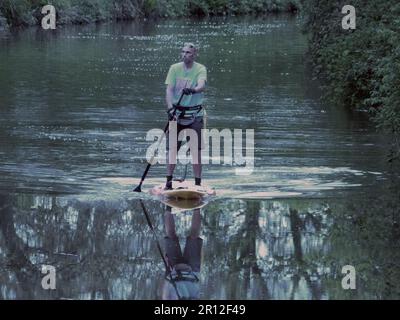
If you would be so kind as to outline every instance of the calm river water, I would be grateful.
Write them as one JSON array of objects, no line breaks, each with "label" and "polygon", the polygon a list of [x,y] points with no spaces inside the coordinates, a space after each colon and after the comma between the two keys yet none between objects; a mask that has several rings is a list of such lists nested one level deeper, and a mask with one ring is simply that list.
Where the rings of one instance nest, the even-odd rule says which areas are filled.
[{"label": "calm river water", "polygon": [[[384,137],[376,132],[364,113],[353,113],[321,102],[318,80],[313,80],[306,62],[307,38],[301,31],[302,21],[289,15],[269,18],[242,18],[126,23],[60,27],[54,33],[31,28],[0,39],[0,299],[158,299],[162,297],[164,265],[145,219],[139,198],[143,198],[159,239],[165,237],[165,207],[145,191],[164,180],[165,165],[156,165],[151,168],[141,194],[132,193],[146,165],[145,154],[151,142],[146,140],[146,133],[151,129],[164,127],[166,120],[164,99],[166,74],[170,65],[179,61],[180,46],[187,41],[201,44],[198,61],[208,67],[208,81],[206,95],[207,129],[254,130],[254,171],[248,175],[236,175],[239,165],[226,163],[219,156],[209,155],[215,162],[203,166],[203,180],[217,189],[217,196],[200,211],[200,235],[203,240],[199,288],[201,299],[383,299],[400,297],[398,202],[399,193],[390,168],[385,161]],[[191,228],[195,213],[188,211],[172,215],[182,247]],[[55,266],[57,290],[43,290],[41,265]],[[348,291],[342,288],[342,267],[352,265],[356,273],[356,288]],[[184,165],[180,165],[176,174],[182,174]]]}]

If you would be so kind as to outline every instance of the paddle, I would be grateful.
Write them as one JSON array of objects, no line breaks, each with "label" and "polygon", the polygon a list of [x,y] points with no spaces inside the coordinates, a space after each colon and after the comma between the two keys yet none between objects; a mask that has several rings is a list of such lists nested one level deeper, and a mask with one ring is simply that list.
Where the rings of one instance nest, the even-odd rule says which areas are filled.
[{"label": "paddle", "polygon": [[[141,178],[141,180],[139,184],[133,191],[136,192],[141,192],[141,188],[142,184],[144,181],[151,166],[151,162],[152,163],[155,156],[155,153],[150,160]],[[159,141],[156,149],[157,149],[161,142],[164,136],[168,130],[169,126],[169,120],[165,127],[163,132],[164,132]],[[176,105],[177,106],[179,106],[182,99],[184,95],[183,91]],[[174,107],[173,113],[174,115],[176,111],[176,107]]]},{"label": "paddle", "polygon": [[162,251],[161,246],[156,233],[150,219],[149,213],[148,213],[146,208],[141,198],[140,200],[139,198],[140,204],[145,215],[146,220],[155,238],[157,247],[165,266],[166,270],[170,272],[170,268]]}]

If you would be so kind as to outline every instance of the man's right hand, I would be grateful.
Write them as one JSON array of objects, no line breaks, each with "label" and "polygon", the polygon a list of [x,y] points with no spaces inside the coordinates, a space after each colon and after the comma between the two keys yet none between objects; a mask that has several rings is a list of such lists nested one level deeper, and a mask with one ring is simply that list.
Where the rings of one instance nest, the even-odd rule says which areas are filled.
[{"label": "man's right hand", "polygon": [[175,113],[175,108],[173,107],[167,110],[168,119],[169,121],[173,121],[176,120]]},{"label": "man's right hand", "polygon": [[182,90],[183,94],[188,95],[195,94],[196,92],[196,90],[192,88],[185,88]]}]

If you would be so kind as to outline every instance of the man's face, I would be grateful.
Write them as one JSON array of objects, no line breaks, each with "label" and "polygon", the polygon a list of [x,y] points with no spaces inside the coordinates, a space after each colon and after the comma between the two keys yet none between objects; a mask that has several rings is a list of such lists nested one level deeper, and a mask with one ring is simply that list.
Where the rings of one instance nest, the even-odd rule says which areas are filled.
[{"label": "man's face", "polygon": [[182,49],[181,54],[182,61],[186,64],[190,64],[191,63],[194,61],[196,55],[195,50],[193,47],[188,46],[184,46]]}]

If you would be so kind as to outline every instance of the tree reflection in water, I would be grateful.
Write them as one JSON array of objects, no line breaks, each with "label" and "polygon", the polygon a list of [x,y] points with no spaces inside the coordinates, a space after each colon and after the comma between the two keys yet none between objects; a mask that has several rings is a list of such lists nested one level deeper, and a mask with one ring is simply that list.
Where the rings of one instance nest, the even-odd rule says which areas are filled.
[{"label": "tree reflection in water", "polygon": [[[201,212],[201,236],[204,240],[200,280],[200,299],[311,299],[390,298],[399,297],[399,232],[395,222],[399,220],[399,211],[394,200],[384,202],[393,209],[383,210],[381,202],[352,201],[318,200],[253,200],[222,199],[211,202]],[[0,195],[0,293],[2,299],[159,299],[165,269],[144,216],[138,200],[88,201],[52,196],[16,195]],[[159,202],[145,201],[156,231],[160,236],[164,234],[164,206]],[[341,288],[341,267],[347,264],[355,265],[357,273],[357,289],[346,291]],[[44,263],[56,267],[57,290],[44,290],[41,286],[41,267]],[[174,215],[176,233],[183,243],[191,224],[192,211]]]}]

